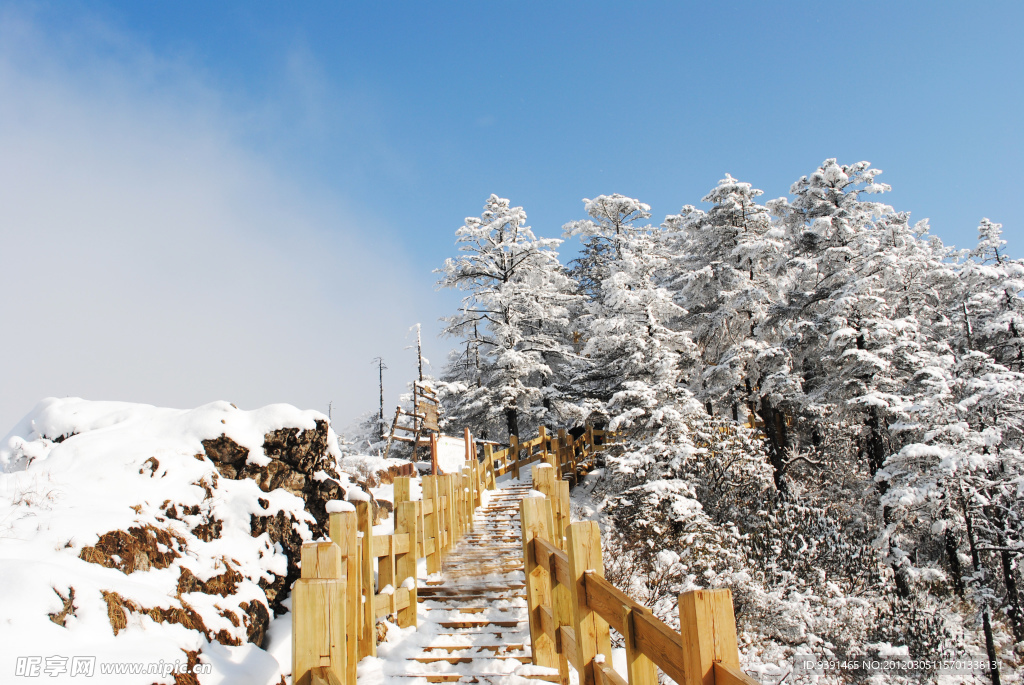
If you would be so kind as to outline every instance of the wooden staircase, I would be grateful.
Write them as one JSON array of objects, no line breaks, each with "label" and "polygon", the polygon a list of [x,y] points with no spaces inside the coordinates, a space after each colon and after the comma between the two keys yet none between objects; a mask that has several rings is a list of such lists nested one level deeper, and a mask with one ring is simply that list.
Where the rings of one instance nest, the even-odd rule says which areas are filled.
[{"label": "wooden staircase", "polygon": [[418,650],[385,669],[385,674],[421,678],[433,683],[463,682],[470,683],[488,683],[514,675],[517,679],[557,681],[557,670],[532,666],[529,624],[526,601],[519,504],[531,489],[531,484],[514,482],[509,487],[491,492],[487,504],[475,513],[473,530],[465,535],[443,562],[441,578],[428,580],[419,590],[420,615],[418,631]]}]

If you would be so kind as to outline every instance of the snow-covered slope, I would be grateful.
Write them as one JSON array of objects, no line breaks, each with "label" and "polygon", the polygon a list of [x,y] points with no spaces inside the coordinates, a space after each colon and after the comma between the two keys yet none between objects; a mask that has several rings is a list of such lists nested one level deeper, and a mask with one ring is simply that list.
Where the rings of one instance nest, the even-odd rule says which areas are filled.
[{"label": "snow-covered slope", "polygon": [[42,659],[42,669],[52,664],[55,677],[77,683],[82,676],[71,676],[72,657],[96,657],[95,678],[104,682],[197,682],[182,674],[121,676],[100,675],[103,663],[211,663],[215,674],[201,677],[202,682],[278,683],[286,670],[260,648],[270,620],[297,574],[298,546],[323,533],[326,500],[361,496],[346,475],[337,471],[337,440],[323,415],[281,404],[246,412],[222,401],[187,411],[124,403],[49,398],[40,403],[0,444],[0,682]]}]

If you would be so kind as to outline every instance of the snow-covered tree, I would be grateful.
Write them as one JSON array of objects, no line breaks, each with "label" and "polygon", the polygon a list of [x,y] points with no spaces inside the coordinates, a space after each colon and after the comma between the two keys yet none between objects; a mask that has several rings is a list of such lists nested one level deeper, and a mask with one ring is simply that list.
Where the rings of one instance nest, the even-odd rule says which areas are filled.
[{"label": "snow-covered tree", "polygon": [[785,456],[788,445],[783,403],[792,404],[799,387],[788,372],[791,362],[770,315],[778,303],[785,274],[785,261],[780,230],[773,226],[767,209],[755,201],[762,192],[727,175],[702,201],[714,204],[708,212],[686,205],[680,214],[666,217],[664,224],[673,253],[671,279],[667,279],[679,304],[687,311],[681,325],[692,333],[698,349],[697,361],[688,385],[712,415],[716,405],[726,410],[736,422],[747,412],[757,412],[766,428],[777,487],[784,489]]},{"label": "snow-covered tree", "polygon": [[442,288],[456,288],[467,293],[457,314],[447,318],[444,333],[460,340],[450,359],[442,390],[449,414],[483,434],[520,435],[520,431],[543,419],[551,402],[552,360],[567,353],[568,307],[573,298],[573,285],[562,269],[556,250],[562,240],[537,238],[526,224],[526,214],[521,207],[511,207],[509,200],[491,194],[480,217],[469,217],[456,233],[460,256],[445,262],[437,285]]},{"label": "snow-covered tree", "polygon": [[672,301],[671,293],[656,281],[668,264],[657,229],[636,223],[650,216],[649,205],[618,194],[584,200],[585,209],[590,218],[565,224],[565,235],[582,237],[583,254],[575,264],[574,274],[585,272],[584,291],[590,294],[576,323],[582,329],[583,345],[580,359],[572,384],[586,410],[603,421],[612,420],[612,429],[646,413],[643,405],[653,398],[657,401],[669,400],[678,394],[680,376],[693,348],[689,335],[674,328],[684,311]]}]

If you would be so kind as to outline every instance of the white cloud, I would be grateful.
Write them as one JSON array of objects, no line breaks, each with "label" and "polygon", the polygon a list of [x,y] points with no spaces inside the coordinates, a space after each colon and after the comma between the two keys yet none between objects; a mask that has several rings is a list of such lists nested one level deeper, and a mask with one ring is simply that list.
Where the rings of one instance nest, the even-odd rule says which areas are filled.
[{"label": "white cloud", "polygon": [[343,418],[375,405],[376,381],[370,358],[382,354],[391,368],[390,399],[415,368],[406,329],[415,321],[434,319],[432,296],[412,274],[414,268],[386,232],[376,231],[352,203],[298,186],[276,170],[273,162],[243,145],[238,126],[247,113],[231,112],[214,90],[185,65],[162,59],[99,24],[84,34],[48,34],[28,17],[0,13],[0,424],[0,435],[44,396],[78,396],[188,407],[223,398],[245,408],[281,401],[325,411],[329,399]]}]

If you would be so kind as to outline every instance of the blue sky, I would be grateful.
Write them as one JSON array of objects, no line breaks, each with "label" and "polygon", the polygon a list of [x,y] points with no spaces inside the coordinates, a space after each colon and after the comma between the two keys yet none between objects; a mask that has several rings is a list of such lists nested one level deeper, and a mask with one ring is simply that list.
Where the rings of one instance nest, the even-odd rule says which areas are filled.
[{"label": "blue sky", "polygon": [[[537,234],[557,236],[563,223],[582,216],[582,198],[618,191],[652,204],[655,222],[702,197],[727,172],[777,197],[826,158],[872,162],[894,188],[888,202],[930,222],[944,241],[970,247],[981,216],[1004,223],[1012,254],[1023,254],[1017,175],[1024,157],[1021,129],[1024,7],[1023,3],[474,3],[64,2],[0,4],[0,142],[8,142],[0,192],[1,248],[37,254],[92,221],[102,249],[107,285],[70,252],[52,269],[73,280],[76,295],[101,310],[95,317],[75,306],[70,347],[9,344],[0,373],[10,391],[0,402],[0,422],[11,424],[44,394],[73,394],[186,406],[221,398],[247,405],[283,400],[323,410],[329,400],[351,415],[376,401],[369,358],[382,353],[392,367],[388,405],[411,372],[408,326],[423,321],[429,354],[439,371],[447,344],[433,339],[439,316],[455,307],[455,295],[433,293],[433,270],[453,251],[453,232],[493,191],[524,207]],[[5,320],[22,320],[68,306],[66,283],[0,303]],[[70,177],[83,197],[110,199],[39,223],[19,202],[63,207]],[[79,355],[76,339],[92,352],[73,363],[48,364],[53,354]],[[172,246],[155,225],[191,225]],[[18,290],[33,271],[25,266],[0,285]],[[52,164],[24,173],[49,145]],[[130,194],[138,206],[129,212],[117,199]]]}]

